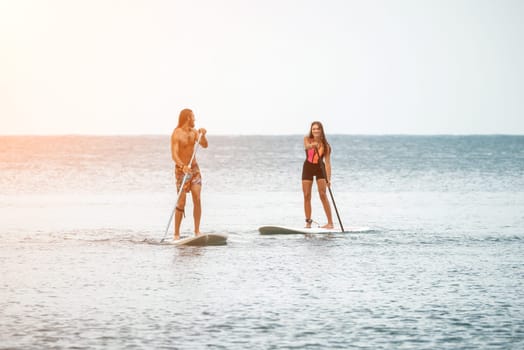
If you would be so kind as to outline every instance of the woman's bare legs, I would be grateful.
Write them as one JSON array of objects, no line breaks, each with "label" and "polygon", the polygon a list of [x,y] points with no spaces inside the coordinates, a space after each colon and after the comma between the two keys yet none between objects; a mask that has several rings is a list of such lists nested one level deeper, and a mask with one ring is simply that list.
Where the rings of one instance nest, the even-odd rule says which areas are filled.
[{"label": "woman's bare legs", "polygon": [[332,215],[329,201],[326,193],[327,185],[326,180],[324,179],[318,179],[317,181],[317,185],[319,193],[320,198],[328,221],[329,222],[325,225],[321,227],[324,228],[330,228],[328,229],[334,228],[333,222],[332,219]]},{"label": "woman's bare legs", "polygon": [[313,181],[307,180],[303,180],[302,182],[302,186],[304,198],[304,208],[306,223],[306,228],[311,228],[311,215],[312,211],[311,206],[311,194]]}]

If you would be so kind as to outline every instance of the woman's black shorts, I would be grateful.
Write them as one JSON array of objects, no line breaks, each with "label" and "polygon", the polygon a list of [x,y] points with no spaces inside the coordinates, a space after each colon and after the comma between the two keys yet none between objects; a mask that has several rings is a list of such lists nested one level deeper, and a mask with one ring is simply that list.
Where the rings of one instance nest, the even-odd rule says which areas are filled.
[{"label": "woman's black shorts", "polygon": [[315,163],[311,163],[306,160],[304,163],[302,173],[302,180],[306,180],[313,181],[313,177],[315,176],[317,180],[321,179],[325,179],[325,177],[323,174],[320,163],[316,164]]}]

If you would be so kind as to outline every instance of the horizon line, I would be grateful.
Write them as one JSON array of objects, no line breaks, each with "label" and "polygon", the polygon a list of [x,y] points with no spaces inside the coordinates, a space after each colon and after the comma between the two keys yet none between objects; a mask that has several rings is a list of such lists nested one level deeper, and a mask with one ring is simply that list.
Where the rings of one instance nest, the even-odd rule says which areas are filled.
[{"label": "horizon line", "polygon": [[[143,137],[166,136],[170,136],[170,133],[124,133],[120,134],[114,133],[102,133],[98,134],[92,133],[67,133],[45,134],[36,134],[31,133],[25,134],[19,133],[21,134],[0,134],[0,137]],[[330,133],[329,136],[524,136],[524,134],[500,133],[472,133],[468,134],[464,133],[437,133],[433,134],[429,133],[360,133],[356,133],[352,134],[348,133]],[[207,133],[207,135],[218,136],[236,137],[249,136],[303,136],[304,134],[295,133],[273,134],[258,133],[250,134],[224,134],[220,133],[216,134],[211,134]]]}]

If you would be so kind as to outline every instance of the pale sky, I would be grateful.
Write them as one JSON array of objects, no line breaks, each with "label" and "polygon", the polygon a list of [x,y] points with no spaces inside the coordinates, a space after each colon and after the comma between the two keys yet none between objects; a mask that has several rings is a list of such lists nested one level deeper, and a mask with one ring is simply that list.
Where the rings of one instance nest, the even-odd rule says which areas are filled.
[{"label": "pale sky", "polygon": [[306,134],[312,120],[321,120],[329,134],[524,134],[524,0],[253,0],[122,1],[106,0],[0,0],[0,134],[171,134],[182,108],[194,109],[198,127],[205,127],[210,134]]}]

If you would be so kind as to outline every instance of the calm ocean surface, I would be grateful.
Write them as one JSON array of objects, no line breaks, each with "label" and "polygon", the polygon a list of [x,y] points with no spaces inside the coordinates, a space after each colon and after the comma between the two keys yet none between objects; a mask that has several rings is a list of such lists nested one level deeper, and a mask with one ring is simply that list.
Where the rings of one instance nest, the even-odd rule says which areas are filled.
[{"label": "calm ocean surface", "polygon": [[[196,154],[203,174],[203,231],[229,234],[228,245],[215,247],[178,247],[143,243],[144,239],[162,239],[175,198],[168,136],[104,137],[0,137],[0,349],[74,348],[79,349],[207,348],[228,349],[524,349],[524,136],[331,136],[334,195],[345,227],[366,226],[373,228],[368,232],[320,236],[260,236],[256,228],[267,223],[302,227],[304,219],[300,178],[303,159],[302,136],[209,136],[210,147]],[[192,232],[192,207],[189,200],[182,229],[187,236]],[[326,221],[315,191],[312,217],[321,224]]]}]

